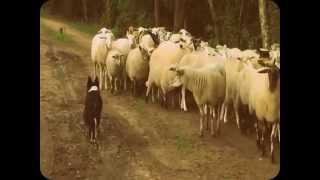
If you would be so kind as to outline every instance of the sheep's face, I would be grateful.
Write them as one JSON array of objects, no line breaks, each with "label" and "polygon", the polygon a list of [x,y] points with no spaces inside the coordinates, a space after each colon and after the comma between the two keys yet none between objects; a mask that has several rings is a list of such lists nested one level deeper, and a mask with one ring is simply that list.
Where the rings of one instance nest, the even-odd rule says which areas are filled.
[{"label": "sheep's face", "polygon": [[127,36],[129,43],[130,48],[133,49],[135,46],[135,36],[131,34],[128,34],[127,32]]},{"label": "sheep's face", "polygon": [[198,48],[201,48],[199,47],[204,48],[202,47],[201,46],[201,39],[197,38],[192,38],[192,42],[194,46],[194,50],[198,50]]},{"label": "sheep's face", "polygon": [[149,51],[145,50],[142,46],[139,45],[139,49],[142,56],[143,60],[148,61],[149,61],[151,54],[148,53],[153,53],[151,52],[155,49],[150,49]]},{"label": "sheep's face", "polygon": [[268,73],[269,83],[269,87],[270,91],[272,91],[276,88],[278,81],[280,78],[280,68],[275,64],[275,60],[271,60],[267,61],[261,59],[257,62],[264,67],[257,69],[258,74],[259,73]]},{"label": "sheep's face", "polygon": [[116,65],[120,66],[121,64],[122,59],[123,61],[124,55],[118,54],[116,54],[112,56],[113,60],[116,64]]},{"label": "sheep's face", "polygon": [[176,67],[178,66],[171,66],[169,69],[169,71],[171,71],[175,73],[175,75],[172,81],[171,83],[170,81],[170,86],[173,87],[180,87],[183,83],[183,79],[185,70],[182,68]]},{"label": "sheep's face", "polygon": [[106,36],[106,47],[109,49],[111,49],[112,45],[112,43],[114,40],[115,39],[113,33],[107,33]]},{"label": "sheep's face", "polygon": [[112,32],[110,30],[104,27],[102,28],[98,31],[98,34],[106,34]]},{"label": "sheep's face", "polygon": [[181,29],[179,32],[179,34],[181,34],[183,36],[191,36],[191,34],[187,31],[185,29]]},{"label": "sheep's face", "polygon": [[185,49],[194,50],[194,46],[192,41],[192,37],[187,36],[183,36],[180,38],[179,45],[181,49]]}]

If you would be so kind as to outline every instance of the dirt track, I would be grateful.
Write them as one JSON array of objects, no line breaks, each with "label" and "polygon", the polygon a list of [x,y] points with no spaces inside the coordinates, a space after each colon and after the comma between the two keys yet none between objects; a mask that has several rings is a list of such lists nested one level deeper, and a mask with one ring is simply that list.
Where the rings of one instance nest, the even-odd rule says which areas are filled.
[{"label": "dirt track", "polygon": [[[83,105],[87,78],[91,71],[90,50],[91,37],[75,30],[65,24],[52,20],[41,18],[41,22],[56,31],[61,26],[66,27],[66,33],[71,34],[76,42],[72,44],[65,44],[47,36],[46,32],[41,27],[40,50],[40,60],[41,70],[40,83],[41,132],[41,172],[50,179],[96,179],[100,180],[113,179],[135,179],[139,180],[148,179],[160,179],[164,180],[179,179],[189,180],[200,179],[270,179],[279,173],[279,163],[272,165],[268,157],[259,160],[260,153],[255,144],[254,137],[242,136],[233,123],[223,124],[221,136],[217,138],[210,137],[208,131],[203,138],[198,138],[199,115],[195,112],[181,112],[177,110],[165,110],[157,104],[145,104],[143,97],[131,97],[127,92],[114,96],[107,92],[102,92],[104,102],[99,148],[89,144],[85,131],[82,116]],[[55,56],[59,56],[57,61],[47,55],[51,46],[54,50]]]}]

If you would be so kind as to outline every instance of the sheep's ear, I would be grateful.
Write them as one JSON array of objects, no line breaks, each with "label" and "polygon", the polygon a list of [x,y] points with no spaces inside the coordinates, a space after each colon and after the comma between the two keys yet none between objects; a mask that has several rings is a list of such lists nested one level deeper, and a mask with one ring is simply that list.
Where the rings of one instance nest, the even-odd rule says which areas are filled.
[{"label": "sheep's ear", "polygon": [[149,50],[149,55],[151,55],[153,53],[154,49],[155,48],[153,48]]},{"label": "sheep's ear", "polygon": [[184,75],[184,69],[176,69],[177,74],[180,76]]},{"label": "sheep's ear", "polygon": [[267,67],[263,67],[259,69],[256,71],[259,73],[267,73],[271,72],[271,68]]},{"label": "sheep's ear", "polygon": [[176,66],[171,66],[169,69],[169,71],[176,71],[177,70]]},{"label": "sheep's ear", "polygon": [[143,50],[141,46],[139,44],[139,49],[142,53]]}]

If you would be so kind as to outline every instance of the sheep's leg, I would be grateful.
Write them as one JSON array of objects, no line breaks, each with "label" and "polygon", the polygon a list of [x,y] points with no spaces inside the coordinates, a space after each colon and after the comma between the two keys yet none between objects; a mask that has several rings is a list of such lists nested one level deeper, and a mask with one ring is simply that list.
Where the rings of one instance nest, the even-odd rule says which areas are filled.
[{"label": "sheep's leg", "polygon": [[266,124],[263,120],[262,124],[262,128],[261,141],[262,155],[263,156],[265,156],[266,151],[265,144],[265,138],[266,130],[267,126],[266,128]]},{"label": "sheep's leg", "polygon": [[99,83],[99,87],[102,91],[103,85],[102,87],[103,82],[102,84],[103,81],[101,81],[102,79],[103,68],[101,64],[99,64],[99,68],[100,70],[99,75],[100,85]]},{"label": "sheep's leg", "polygon": [[214,123],[216,118],[215,109],[212,105],[210,109],[212,110],[210,110],[211,112],[210,117],[212,114],[211,121],[211,136],[215,136],[215,134]]},{"label": "sheep's leg", "polygon": [[222,105],[220,105],[217,110],[216,122],[217,126],[217,135],[221,134],[220,133],[220,118],[222,109]]},{"label": "sheep's leg", "polygon": [[181,92],[182,97],[181,104],[181,108],[185,111],[187,111],[186,103],[185,100],[186,102],[185,97],[185,90],[186,92],[185,87],[182,87]]},{"label": "sheep's leg", "polygon": [[203,121],[204,109],[203,105],[201,105],[199,106],[200,116],[200,125],[199,136],[202,137],[203,135]]},{"label": "sheep's leg", "polygon": [[125,70],[124,72],[124,78],[123,76],[124,80],[124,91],[128,90],[127,89],[127,77],[125,73]]},{"label": "sheep's leg", "polygon": [[148,84],[147,87],[146,94],[145,101],[148,102],[148,98],[150,93],[151,88],[151,84]]},{"label": "sheep's leg", "polygon": [[133,96],[136,96],[136,82],[137,81],[133,80]]},{"label": "sheep's leg", "polygon": [[108,90],[108,81],[107,68],[105,68],[104,75],[104,77],[105,89]]},{"label": "sheep's leg", "polygon": [[115,88],[115,92],[118,93],[119,89],[118,85],[119,86],[120,86],[120,82],[118,78],[115,78],[114,80]]},{"label": "sheep's leg", "polygon": [[209,130],[209,123],[208,116],[209,112],[208,114],[209,109],[208,111],[209,106],[206,104],[204,106],[204,121],[206,121],[206,128],[207,126],[206,130]]},{"label": "sheep's leg", "polygon": [[270,150],[271,154],[271,162],[274,163],[274,141],[276,137],[275,134],[276,136],[276,131],[277,125],[275,122],[272,126],[272,130],[270,138],[271,152]]},{"label": "sheep's leg", "polygon": [[260,143],[259,128],[258,121],[260,120],[256,120],[255,124],[254,124],[256,131],[256,143],[259,150],[261,148]]},{"label": "sheep's leg", "polygon": [[152,103],[155,103],[155,87],[151,87],[151,93],[152,99]]},{"label": "sheep's leg", "polygon": [[279,121],[277,128],[278,134],[277,132],[278,136],[279,143],[280,145],[280,123]]},{"label": "sheep's leg", "polygon": [[113,83],[113,79],[112,76],[109,76],[110,87],[110,91],[113,95],[114,86]]}]

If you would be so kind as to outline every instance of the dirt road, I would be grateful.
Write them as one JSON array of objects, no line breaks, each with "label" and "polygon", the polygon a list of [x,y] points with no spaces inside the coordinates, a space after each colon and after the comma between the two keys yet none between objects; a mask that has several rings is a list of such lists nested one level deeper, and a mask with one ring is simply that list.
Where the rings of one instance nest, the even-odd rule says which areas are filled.
[{"label": "dirt road", "polygon": [[[85,133],[86,128],[83,123],[82,112],[87,78],[91,71],[90,51],[91,37],[55,20],[41,18],[40,58],[41,72],[40,78],[41,138],[41,172],[50,179],[67,180],[75,179],[96,180],[119,179],[156,180],[176,180],[180,179],[189,180],[200,179],[204,180],[227,179],[269,179],[275,176],[279,170],[279,163],[272,165],[268,157],[259,161],[259,152],[256,147],[254,137],[242,136],[233,123],[223,125],[221,137],[216,138],[210,137],[207,131],[202,139],[197,136],[199,119],[198,112],[181,112],[177,110],[165,110],[157,104],[145,104],[143,97],[131,97],[127,92],[115,96],[105,91],[102,92],[104,104],[101,125],[101,135],[99,139],[99,147],[94,146],[89,143]],[[66,27],[66,33],[73,36],[74,43],[67,43],[61,42],[48,35],[43,25],[57,31],[61,26]]]}]

